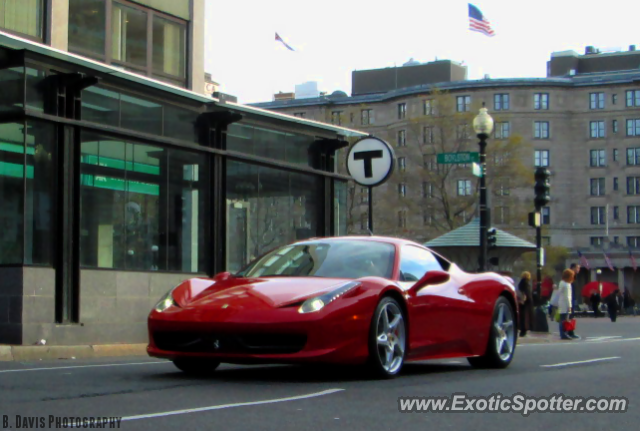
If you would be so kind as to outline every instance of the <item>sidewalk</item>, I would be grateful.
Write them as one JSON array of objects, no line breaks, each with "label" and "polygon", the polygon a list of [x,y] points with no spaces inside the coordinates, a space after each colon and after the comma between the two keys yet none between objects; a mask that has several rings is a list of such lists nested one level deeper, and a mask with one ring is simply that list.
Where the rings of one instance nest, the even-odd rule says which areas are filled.
[{"label": "sidewalk", "polygon": [[525,337],[518,337],[517,342],[518,345],[527,344],[533,344],[558,343],[562,342],[557,332],[552,332],[546,333],[529,331]]},{"label": "sidewalk", "polygon": [[60,346],[22,346],[0,345],[0,361],[29,361],[46,360],[69,359],[86,359],[104,357],[131,356],[147,356],[146,350],[147,344],[144,344],[120,344],[98,345]]}]

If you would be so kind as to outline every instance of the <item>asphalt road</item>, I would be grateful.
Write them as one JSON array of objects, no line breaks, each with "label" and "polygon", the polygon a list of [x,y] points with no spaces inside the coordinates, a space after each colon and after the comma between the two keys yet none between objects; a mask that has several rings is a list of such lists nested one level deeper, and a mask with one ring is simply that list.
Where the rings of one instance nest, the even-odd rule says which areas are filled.
[{"label": "asphalt road", "polygon": [[[222,366],[213,378],[192,378],[181,373],[169,362],[140,357],[93,360],[40,361],[36,363],[0,362],[0,430],[4,414],[11,429],[49,429],[48,415],[71,417],[123,417],[120,429],[139,430],[273,430],[284,431],[345,429],[354,430],[494,430],[498,429],[583,430],[637,429],[640,422],[638,364],[640,353],[640,317],[627,317],[612,323],[607,319],[578,319],[578,332],[583,340],[518,346],[513,364],[505,370],[475,370],[463,360],[430,361],[405,365],[402,375],[392,380],[380,381],[372,380],[352,369],[281,366]],[[455,393],[465,393],[470,396],[511,395],[519,392],[531,398],[559,394],[569,397],[622,396],[629,400],[628,411],[623,413],[549,413],[535,412],[525,416],[517,412],[457,412],[399,413],[398,398],[406,396],[428,397],[433,396],[450,397]],[[15,416],[45,418],[44,427],[19,427]]]}]

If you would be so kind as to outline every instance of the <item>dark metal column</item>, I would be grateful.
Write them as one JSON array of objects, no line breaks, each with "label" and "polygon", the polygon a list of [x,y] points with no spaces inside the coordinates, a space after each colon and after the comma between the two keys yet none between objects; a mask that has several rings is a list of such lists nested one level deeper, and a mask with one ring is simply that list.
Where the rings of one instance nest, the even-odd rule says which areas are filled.
[{"label": "dark metal column", "polygon": [[486,148],[488,135],[484,134],[478,134],[480,151],[479,152],[479,161],[481,169],[480,186],[480,205],[479,209],[480,217],[480,246],[479,269],[480,273],[486,271],[488,251],[487,242],[487,232],[489,225],[487,206],[486,170]]}]

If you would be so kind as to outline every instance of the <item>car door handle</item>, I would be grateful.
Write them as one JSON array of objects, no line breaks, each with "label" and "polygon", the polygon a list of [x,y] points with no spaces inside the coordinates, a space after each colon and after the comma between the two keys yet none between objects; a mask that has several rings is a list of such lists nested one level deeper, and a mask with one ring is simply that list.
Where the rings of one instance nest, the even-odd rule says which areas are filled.
[{"label": "car door handle", "polygon": [[463,288],[459,288],[458,291],[459,294],[462,295],[466,295],[466,290]]}]

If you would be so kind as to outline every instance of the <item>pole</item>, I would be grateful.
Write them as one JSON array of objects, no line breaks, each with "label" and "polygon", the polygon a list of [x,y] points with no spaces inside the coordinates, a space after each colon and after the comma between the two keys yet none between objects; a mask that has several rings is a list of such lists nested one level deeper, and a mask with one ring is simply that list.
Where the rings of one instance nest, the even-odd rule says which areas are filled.
[{"label": "pole", "polygon": [[487,200],[486,177],[486,140],[489,136],[485,134],[478,134],[480,151],[479,152],[479,160],[481,169],[480,186],[480,206],[479,210],[480,214],[480,247],[479,270],[481,272],[485,272],[487,265],[487,257],[488,253],[487,244],[488,216],[487,218]]},{"label": "pole", "polygon": [[373,234],[373,214],[372,193],[372,189],[373,189],[370,185],[368,188],[368,228],[370,233]]},{"label": "pole", "polygon": [[534,297],[534,305],[539,305],[541,296],[541,282],[542,272],[541,251],[542,247],[541,240],[541,215],[538,215],[540,222],[536,228],[536,283],[536,287],[533,295]]}]

